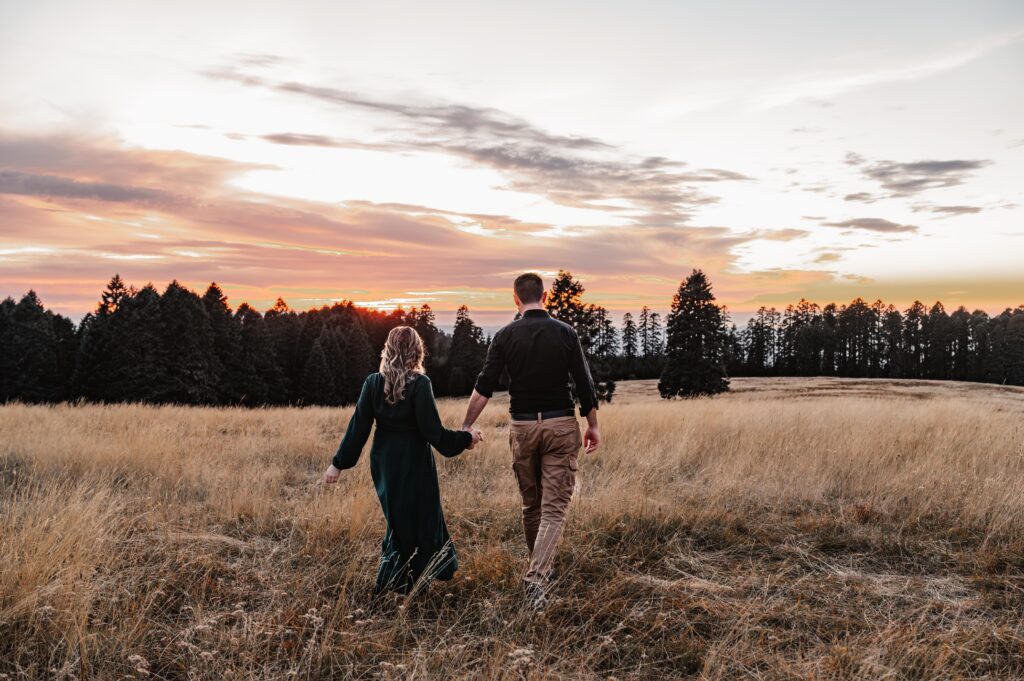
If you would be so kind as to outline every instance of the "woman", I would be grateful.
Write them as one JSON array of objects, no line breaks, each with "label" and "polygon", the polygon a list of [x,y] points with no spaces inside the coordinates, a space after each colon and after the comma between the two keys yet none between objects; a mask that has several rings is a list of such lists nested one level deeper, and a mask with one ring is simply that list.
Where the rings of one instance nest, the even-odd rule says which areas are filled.
[{"label": "woman", "polygon": [[418,578],[451,580],[457,568],[457,558],[444,521],[432,446],[445,456],[452,457],[474,447],[483,437],[478,429],[471,432],[446,429],[441,423],[430,381],[423,369],[424,343],[412,327],[400,326],[390,331],[382,354],[379,371],[366,378],[346,432],[330,466],[324,474],[324,483],[335,483],[341,470],[355,466],[375,421],[377,426],[371,450],[371,473],[387,524],[376,582],[375,594],[388,589],[400,593],[409,593]]}]

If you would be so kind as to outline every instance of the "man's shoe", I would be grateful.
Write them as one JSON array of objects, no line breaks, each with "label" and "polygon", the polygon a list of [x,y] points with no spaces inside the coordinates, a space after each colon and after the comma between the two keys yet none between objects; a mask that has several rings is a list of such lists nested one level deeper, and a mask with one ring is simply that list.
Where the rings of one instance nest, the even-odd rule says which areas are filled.
[{"label": "man's shoe", "polygon": [[548,604],[548,598],[545,587],[539,584],[532,582],[525,582],[525,592],[528,605],[534,612],[538,612],[544,609]]}]

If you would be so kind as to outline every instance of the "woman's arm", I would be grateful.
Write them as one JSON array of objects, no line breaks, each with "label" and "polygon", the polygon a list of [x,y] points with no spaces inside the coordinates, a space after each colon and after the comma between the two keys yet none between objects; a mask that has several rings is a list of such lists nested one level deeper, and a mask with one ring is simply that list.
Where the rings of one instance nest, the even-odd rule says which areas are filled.
[{"label": "woman's arm", "polygon": [[358,461],[371,431],[374,419],[372,399],[372,391],[370,377],[366,378],[362,387],[354,412],[351,417],[345,434],[333,458],[331,467],[324,473],[324,482],[331,483],[336,481],[341,470],[352,468]]},{"label": "woman's arm", "polygon": [[424,385],[416,386],[414,409],[419,431],[428,442],[443,455],[447,457],[452,457],[459,454],[473,443],[474,436],[468,431],[446,429],[442,424],[432,389],[432,385],[428,377],[424,376],[418,381]]}]

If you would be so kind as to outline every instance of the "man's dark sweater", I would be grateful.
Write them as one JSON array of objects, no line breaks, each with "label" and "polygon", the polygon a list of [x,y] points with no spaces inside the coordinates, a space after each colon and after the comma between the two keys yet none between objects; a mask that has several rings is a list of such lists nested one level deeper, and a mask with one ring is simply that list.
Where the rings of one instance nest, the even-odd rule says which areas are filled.
[{"label": "man's dark sweater", "polygon": [[585,417],[597,404],[594,384],[577,334],[572,327],[551,317],[544,309],[526,310],[522,317],[499,330],[492,339],[483,368],[476,381],[475,389],[479,394],[489,398],[498,384],[503,371],[507,369],[509,375],[510,413],[532,413],[574,408],[569,381],[570,376],[574,382],[580,403],[580,414]]}]

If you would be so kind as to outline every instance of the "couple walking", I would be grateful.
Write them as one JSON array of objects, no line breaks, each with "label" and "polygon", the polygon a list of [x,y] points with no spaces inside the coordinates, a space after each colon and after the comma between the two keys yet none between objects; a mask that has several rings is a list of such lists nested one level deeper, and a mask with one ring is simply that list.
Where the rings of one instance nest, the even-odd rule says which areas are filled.
[{"label": "couple walking", "polygon": [[[585,444],[588,453],[597,449],[600,441],[594,385],[577,335],[572,327],[549,316],[544,307],[546,295],[541,277],[530,272],[515,278],[513,299],[521,316],[495,333],[470,399],[462,430],[445,429],[438,413],[430,381],[423,371],[424,344],[414,329],[402,325],[391,330],[383,350],[379,372],[366,378],[344,437],[323,480],[334,484],[342,470],[355,466],[375,422],[376,430],[371,451],[371,473],[387,524],[376,582],[376,593],[390,590],[407,594],[418,580],[451,579],[457,568],[457,558],[445,524],[431,446],[448,458],[475,447],[484,437],[473,425],[489,400],[504,371],[508,371],[510,400],[510,443],[514,470],[522,500],[523,527],[531,559],[523,581],[532,606],[543,607],[566,512],[574,489],[579,449]],[[589,424],[581,438],[569,382],[570,376],[575,385],[581,413]]]}]

